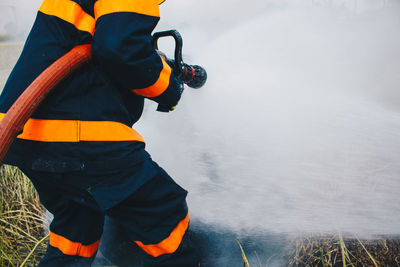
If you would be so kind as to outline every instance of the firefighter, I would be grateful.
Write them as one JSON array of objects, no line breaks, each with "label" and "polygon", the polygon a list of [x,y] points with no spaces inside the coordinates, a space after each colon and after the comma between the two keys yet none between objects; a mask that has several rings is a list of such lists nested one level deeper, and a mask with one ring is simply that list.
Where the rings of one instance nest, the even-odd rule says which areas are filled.
[{"label": "firefighter", "polygon": [[50,236],[48,249],[39,266],[90,266],[96,254],[103,229],[104,217],[108,216],[119,223],[134,247],[138,246],[143,254],[143,266],[198,266],[198,255],[188,236],[189,215],[186,200],[187,191],[177,185],[169,175],[153,161],[146,151],[143,139],[132,127],[141,116],[145,98],[157,102],[160,110],[169,111],[178,104],[182,91],[182,82],[175,77],[172,69],[151,45],[151,34],[159,19],[158,0],[44,0],[39,10],[34,24],[18,61],[8,79],[0,98],[0,120],[28,85],[43,71],[59,58],[77,45],[92,44],[93,59],[61,83],[43,102],[28,121],[3,162],[19,167],[31,179],[39,194],[42,204],[55,216],[50,225]]}]

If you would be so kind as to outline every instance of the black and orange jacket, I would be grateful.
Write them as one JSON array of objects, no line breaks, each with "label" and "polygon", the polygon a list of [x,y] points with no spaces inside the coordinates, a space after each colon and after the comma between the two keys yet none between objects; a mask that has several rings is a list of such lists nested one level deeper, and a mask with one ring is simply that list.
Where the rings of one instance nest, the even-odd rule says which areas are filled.
[{"label": "black and orange jacket", "polygon": [[151,43],[151,34],[159,19],[158,0],[44,0],[38,12],[36,20],[26,42],[21,55],[8,80],[0,98],[0,120],[17,98],[43,70],[75,46],[83,44],[92,44],[93,60],[62,82],[45,100],[29,120],[3,162],[38,170],[58,172],[80,170],[89,166],[111,168],[126,164],[147,156],[143,149],[144,145],[143,138],[131,127],[142,115],[144,99],[148,98],[166,106],[174,106],[180,98],[180,89],[170,67],[156,52]]}]

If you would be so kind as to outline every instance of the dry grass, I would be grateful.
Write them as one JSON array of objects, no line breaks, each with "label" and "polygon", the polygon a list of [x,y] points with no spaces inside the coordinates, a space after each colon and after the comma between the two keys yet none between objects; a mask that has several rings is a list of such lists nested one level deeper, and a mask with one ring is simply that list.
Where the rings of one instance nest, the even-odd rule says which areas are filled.
[{"label": "dry grass", "polygon": [[14,167],[3,165],[0,169],[0,266],[35,266],[43,255],[47,246],[43,239],[44,235],[43,222],[42,215],[44,211],[41,205],[36,191],[27,177],[18,169]]},{"label": "dry grass", "polygon": [[[336,235],[314,235],[300,236],[292,240],[285,250],[281,255],[276,255],[281,261],[282,266],[295,267],[347,267],[361,267],[365,266],[372,267],[382,266],[389,267],[400,267],[400,238],[396,237],[381,236],[373,240],[361,240],[356,236],[351,236],[351,238],[344,238],[340,233]],[[258,264],[253,266],[249,265],[245,252],[239,242],[238,243],[242,253],[243,263],[243,267],[264,267],[258,259]],[[271,266],[267,263],[266,267]]]},{"label": "dry grass", "polygon": [[400,266],[400,239],[392,237],[378,237],[373,240],[364,240],[362,241],[355,236],[351,236],[351,238],[343,238],[341,234],[335,235],[323,235],[303,237],[298,237],[293,243],[284,256],[287,260],[287,266],[320,266],[324,267],[359,266]]},{"label": "dry grass", "polygon": [[247,259],[246,255],[243,249],[243,248],[238,240],[236,240],[238,245],[240,248],[242,255],[242,257],[244,262],[243,266],[244,264],[244,267],[250,267],[249,264],[248,260]]}]

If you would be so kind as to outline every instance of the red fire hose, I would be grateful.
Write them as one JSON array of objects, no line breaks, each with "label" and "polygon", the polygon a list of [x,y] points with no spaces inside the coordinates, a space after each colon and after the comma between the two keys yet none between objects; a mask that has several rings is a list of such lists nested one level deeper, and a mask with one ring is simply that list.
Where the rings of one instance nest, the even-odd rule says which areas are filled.
[{"label": "red fire hose", "polygon": [[25,124],[42,101],[59,83],[82,65],[90,60],[91,56],[91,45],[81,45],[76,47],[56,61],[40,74],[20,96],[5,115],[0,124],[0,167],[4,158],[15,139],[22,131]]}]

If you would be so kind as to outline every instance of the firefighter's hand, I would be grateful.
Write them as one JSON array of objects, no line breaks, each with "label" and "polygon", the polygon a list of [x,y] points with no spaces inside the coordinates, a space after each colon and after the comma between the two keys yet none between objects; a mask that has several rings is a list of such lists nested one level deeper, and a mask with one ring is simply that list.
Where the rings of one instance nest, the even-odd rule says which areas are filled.
[{"label": "firefighter's hand", "polygon": [[176,107],[177,106],[170,107],[172,106],[164,106],[166,105],[159,104],[157,108],[157,111],[162,112],[168,112],[173,111]]},{"label": "firefighter's hand", "polygon": [[176,94],[177,98],[175,103],[173,105],[169,104],[161,103],[158,104],[157,111],[164,112],[166,112],[173,111],[176,107],[180,99],[183,92],[184,87],[183,82],[175,77],[176,85],[178,87],[175,87],[177,91]]},{"label": "firefighter's hand", "polygon": [[178,93],[177,91],[178,97],[178,98],[175,104],[173,105],[169,105],[161,103],[158,104],[157,111],[164,112],[168,112],[173,111],[176,107],[181,97],[183,90],[184,86],[182,81],[176,78],[175,77],[175,82],[176,80],[178,89],[177,87]]}]

